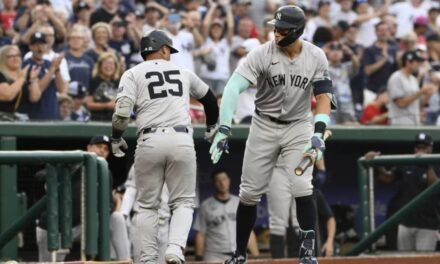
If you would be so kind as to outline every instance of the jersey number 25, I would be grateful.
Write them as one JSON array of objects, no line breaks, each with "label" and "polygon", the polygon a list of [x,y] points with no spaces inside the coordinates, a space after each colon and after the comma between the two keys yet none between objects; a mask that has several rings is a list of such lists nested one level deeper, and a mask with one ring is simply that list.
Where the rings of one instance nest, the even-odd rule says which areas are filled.
[{"label": "jersey number 25", "polygon": [[[145,76],[147,80],[153,77],[157,77],[157,81],[153,81],[149,83],[148,88],[151,99],[163,98],[168,96],[169,93],[172,96],[183,96],[182,82],[178,79],[180,75],[180,71],[176,70],[170,71],[164,71],[163,73],[159,72],[148,72]],[[164,89],[163,87],[166,81],[167,84],[173,84],[177,85],[177,90],[173,89]],[[159,89],[155,89],[155,87],[162,87]]]}]

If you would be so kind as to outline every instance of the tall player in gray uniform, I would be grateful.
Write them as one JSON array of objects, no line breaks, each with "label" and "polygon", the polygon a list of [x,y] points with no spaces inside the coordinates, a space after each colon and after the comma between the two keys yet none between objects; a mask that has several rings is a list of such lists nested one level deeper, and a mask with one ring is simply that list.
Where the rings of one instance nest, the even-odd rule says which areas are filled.
[{"label": "tall player in gray uniform", "polygon": [[[301,235],[300,264],[312,264],[317,263],[314,253],[314,225],[316,217],[315,206],[312,197],[312,169],[310,168],[300,177],[294,175],[294,170],[305,153],[315,148],[320,159],[325,148],[323,137],[324,131],[330,120],[329,115],[332,103],[332,84],[328,74],[328,64],[324,51],[308,42],[298,39],[304,30],[305,22],[304,12],[298,7],[292,5],[279,8],[275,14],[275,18],[269,22],[275,25],[275,40],[267,43],[255,49],[248,54],[246,60],[232,75],[225,88],[220,110],[220,127],[214,138],[210,151],[213,162],[217,163],[222,153],[228,149],[227,141],[230,134],[232,118],[239,94],[253,84],[257,85],[256,109],[249,132],[244,157],[240,189],[240,201],[237,211],[237,250],[232,258],[226,261],[227,264],[246,263],[246,248],[249,236],[256,219],[256,206],[267,189],[277,160],[280,155],[285,161],[286,170],[294,177],[293,184],[296,189],[296,199],[299,224],[303,231]],[[317,104],[313,131],[310,104],[312,92],[316,98]]]},{"label": "tall player in gray uniform", "polygon": [[172,213],[170,225],[168,246],[165,255],[165,261],[169,264],[178,264],[186,262],[183,253],[192,222],[196,183],[196,159],[189,110],[190,95],[198,99],[204,106],[208,128],[207,132],[210,136],[218,118],[218,107],[215,97],[206,84],[193,73],[169,62],[170,54],[178,52],[172,45],[172,40],[163,30],[153,30],[141,39],[141,54],[145,61],[126,71],[121,78],[112,121],[112,151],[117,158],[126,155],[122,150],[127,148],[127,144],[122,138],[122,134],[128,125],[130,114],[135,108],[138,139],[134,162],[136,187],[138,192],[136,202],[140,208],[135,220],[141,239],[141,263],[158,264],[158,209],[160,205],[160,195],[165,181],[169,190],[169,200],[168,204]]}]

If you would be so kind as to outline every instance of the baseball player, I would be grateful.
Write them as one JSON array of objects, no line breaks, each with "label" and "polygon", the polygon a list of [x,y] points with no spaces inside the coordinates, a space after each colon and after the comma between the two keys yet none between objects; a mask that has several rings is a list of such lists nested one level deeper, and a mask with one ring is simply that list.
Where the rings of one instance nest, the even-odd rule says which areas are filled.
[{"label": "baseball player", "polygon": [[[228,173],[222,169],[212,172],[212,179],[216,190],[214,195],[205,200],[201,205],[195,221],[194,228],[197,232],[195,238],[195,248],[196,260],[211,261],[223,261],[232,256],[235,250],[236,220],[236,213],[239,202],[239,198],[229,193],[230,181]],[[249,250],[253,256],[259,256],[259,251],[255,234],[252,232],[249,243]]]},{"label": "baseball player", "polygon": [[138,137],[134,163],[137,194],[136,204],[140,207],[135,219],[138,229],[141,243],[141,263],[158,264],[158,209],[160,205],[160,196],[165,181],[169,190],[169,199],[168,204],[172,213],[170,221],[169,240],[165,255],[165,263],[174,264],[184,263],[185,259],[183,253],[192,222],[196,182],[196,158],[189,111],[190,94],[203,104],[208,128],[206,136],[211,137],[214,133],[218,117],[218,107],[215,97],[206,84],[193,73],[169,62],[170,54],[179,52],[172,46],[172,39],[162,30],[153,30],[141,39],[141,55],[145,61],[126,71],[123,75],[120,82],[112,122],[112,151],[116,157],[121,157],[126,154],[122,151],[128,147],[122,136],[128,124],[131,112],[135,109],[137,130]]},{"label": "baseball player", "polygon": [[[126,188],[121,207],[121,211],[126,219],[128,218],[132,210],[134,214],[132,221],[129,226],[130,241],[132,246],[133,259],[134,263],[140,263],[141,243],[135,216],[139,210],[138,206],[135,202],[137,194],[135,179],[135,173],[134,166],[132,166],[129,171],[127,179],[124,184]],[[165,253],[168,242],[170,212],[168,204],[169,196],[169,192],[165,183],[161,193],[160,207],[158,211],[159,217],[159,229],[158,233],[159,245],[159,259],[158,263],[163,263],[165,260]]]},{"label": "baseball player", "polygon": [[[257,85],[256,108],[250,129],[245,150],[239,196],[240,202],[237,211],[237,249],[233,257],[226,261],[227,264],[246,263],[246,249],[250,233],[256,219],[256,206],[267,189],[272,176],[273,169],[280,155],[285,161],[285,170],[291,172],[297,206],[298,218],[301,229],[302,244],[300,250],[300,264],[317,263],[314,253],[314,225],[316,216],[314,203],[312,197],[312,168],[307,169],[301,177],[294,176],[294,169],[301,159],[304,153],[308,153],[312,148],[316,149],[320,160],[325,147],[323,137],[324,131],[330,120],[329,115],[332,103],[332,85],[328,72],[328,63],[323,51],[309,42],[298,39],[304,30],[305,20],[304,12],[299,7],[291,5],[279,8],[270,23],[274,25],[275,40],[267,43],[255,49],[248,54],[245,63],[238,67],[226,85],[220,108],[220,126],[211,145],[210,152],[213,163],[217,163],[223,152],[229,148],[227,142],[230,134],[232,117],[239,94],[253,84]],[[313,132],[310,104],[312,92],[317,101]]]}]

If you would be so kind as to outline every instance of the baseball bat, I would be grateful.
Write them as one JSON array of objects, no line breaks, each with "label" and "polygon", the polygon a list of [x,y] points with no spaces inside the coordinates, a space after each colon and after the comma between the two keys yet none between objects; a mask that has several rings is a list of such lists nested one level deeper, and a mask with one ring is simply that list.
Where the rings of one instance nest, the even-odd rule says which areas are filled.
[{"label": "baseball bat", "polygon": [[[312,165],[313,161],[316,159],[317,155],[317,150],[313,148],[305,154],[295,169],[295,174],[298,176],[302,176],[302,175],[307,168]],[[332,133],[331,130],[326,130],[324,134],[324,140],[327,140],[327,138],[331,137]]]}]

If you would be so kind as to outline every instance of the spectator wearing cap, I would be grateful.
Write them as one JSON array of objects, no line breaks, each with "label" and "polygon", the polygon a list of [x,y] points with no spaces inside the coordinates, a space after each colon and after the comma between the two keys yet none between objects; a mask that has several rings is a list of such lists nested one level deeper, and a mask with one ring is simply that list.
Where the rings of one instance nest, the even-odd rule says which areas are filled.
[{"label": "spectator wearing cap", "polygon": [[330,14],[331,10],[330,5],[331,7],[331,2],[328,0],[322,0],[318,2],[317,16],[314,17],[308,20],[306,24],[307,32],[307,37],[304,38],[311,40],[315,34],[316,30],[321,27],[323,27],[331,29],[332,25],[332,22]]},{"label": "spectator wearing cap", "polygon": [[[437,242],[437,232],[440,222],[440,195],[437,193],[427,200],[413,212],[402,220],[395,231],[387,234],[387,244],[391,243],[395,240],[397,234],[397,249],[400,251],[435,251]],[[399,183],[399,188],[394,197],[392,197],[387,207],[387,218],[391,216],[401,208],[437,181],[440,172],[439,167],[433,165],[421,166],[412,165],[395,167],[389,171],[382,167],[377,167],[376,172],[378,180],[384,183],[390,183],[395,182]],[[430,134],[422,132],[416,135],[414,142],[414,155],[428,155],[433,153],[433,148],[434,142]],[[368,160],[380,155],[380,152],[371,151],[364,156]],[[396,245],[387,245],[392,247]]]},{"label": "spectator wearing cap", "polygon": [[156,2],[149,1],[146,5],[145,10],[146,23],[145,24],[143,28],[143,32],[144,34],[152,30],[157,29],[162,29],[160,28],[167,24],[167,15],[169,14],[169,10],[164,6],[163,6]]},{"label": "spectator wearing cap", "polygon": [[74,10],[73,8],[74,14],[74,23],[82,25],[89,28],[90,22],[91,9],[90,6],[86,1],[82,0],[77,2],[74,5]]},{"label": "spectator wearing cap", "polygon": [[[113,49],[119,53],[123,58],[124,56],[124,61],[128,63],[130,59],[132,52],[132,48],[133,44],[132,43],[128,38],[126,32],[127,34],[127,22],[119,18],[113,18],[115,19],[111,21],[110,26],[111,24],[112,33],[108,43],[109,47]],[[126,67],[126,65],[123,66]]]},{"label": "spectator wearing cap", "polygon": [[418,70],[424,60],[418,53],[417,51],[412,50],[404,53],[402,57],[402,65],[401,69],[394,72],[388,80],[387,87],[390,99],[389,109],[390,125],[421,125],[421,110],[425,105],[427,101],[436,89],[436,85],[432,83],[426,83],[419,90],[419,84],[417,78],[413,76],[417,74]]},{"label": "spectator wearing cap", "polygon": [[117,15],[119,18],[123,18],[127,15],[120,7],[120,0],[102,0],[101,2],[101,6],[94,11],[91,15],[90,20],[90,25],[91,27],[97,23],[99,22],[110,23]]},{"label": "spectator wearing cap", "polygon": [[388,11],[393,15],[396,16],[398,25],[397,32],[397,38],[401,38],[405,34],[410,31],[414,30],[414,23],[416,18],[420,16],[427,16],[430,3],[430,1],[417,0],[411,0],[407,1],[397,2],[393,3]]},{"label": "spectator wearing cap", "polygon": [[86,34],[84,30],[81,30],[80,25],[76,25],[70,32],[67,39],[68,45],[68,49],[65,54],[65,58],[67,62],[68,67],[71,78],[70,84],[75,83],[81,84],[83,86],[88,90],[91,79],[94,62],[89,56],[85,54]]},{"label": "spectator wearing cap", "polygon": [[[234,33],[238,35],[238,28],[239,20],[243,18],[247,17],[251,18],[252,23],[252,27],[250,35],[250,38],[256,38],[258,35],[257,27],[254,21],[251,17],[251,12],[252,1],[250,0],[237,0],[233,6],[234,16]],[[226,6],[223,6],[223,10],[225,10]]]},{"label": "spectator wearing cap", "polygon": [[62,94],[67,92],[65,84],[60,72],[60,66],[63,56],[56,57],[51,61],[44,59],[44,55],[47,49],[47,41],[45,35],[40,32],[36,32],[30,39],[30,48],[32,52],[31,58],[27,59],[23,62],[23,66],[31,65],[33,67],[38,66],[40,70],[38,76],[39,87],[42,93],[40,100],[35,103],[30,103],[28,107],[27,112],[31,120],[57,120],[59,117],[57,92]]},{"label": "spectator wearing cap", "polygon": [[366,78],[366,90],[364,90],[364,103],[367,103],[371,101],[375,98],[377,92],[385,86],[390,76],[397,68],[397,62],[396,57],[397,47],[389,43],[389,27],[385,22],[381,21],[375,27],[377,39],[374,44],[365,49],[363,54],[362,63],[364,66],[364,71]]},{"label": "spectator wearing cap", "polygon": [[429,20],[427,16],[419,16],[414,19],[413,27],[414,25],[414,32],[416,33],[417,37],[417,43],[426,45],[426,38],[428,30]]},{"label": "spectator wearing cap", "polygon": [[[218,97],[222,96],[223,90],[230,75],[229,64],[230,49],[232,42],[234,26],[234,22],[232,8],[230,5],[224,7],[227,13],[226,27],[224,21],[217,19],[212,21],[212,15],[217,8],[217,3],[213,3],[204,19],[203,26],[203,36],[206,40],[202,47],[202,50],[210,51],[202,57],[202,63],[200,71],[200,75],[212,90],[214,94]],[[208,56],[212,56],[213,60],[210,62],[206,60]]]},{"label": "spectator wearing cap", "polygon": [[340,21],[344,21],[349,25],[353,23],[357,17],[357,14],[352,10],[353,4],[353,0],[337,0],[337,1],[340,5],[340,10],[337,11],[331,15],[332,21],[334,25],[338,23]]},{"label": "spectator wearing cap", "polygon": [[[197,33],[193,32],[190,33],[186,30],[182,29],[182,16],[177,13],[169,14],[166,28],[169,33],[173,43],[173,47],[175,47],[179,52],[171,55],[170,61],[190,71],[194,72],[195,70],[194,58],[192,52],[202,44],[201,42],[196,42],[196,37]],[[184,22],[189,22],[186,18]]]},{"label": "spectator wearing cap", "polygon": [[71,82],[69,85],[69,90],[68,94],[73,100],[73,105],[72,110],[71,117],[70,117],[72,121],[85,122],[89,121],[91,116],[90,112],[85,106],[85,98],[87,94],[87,88],[78,82]]},{"label": "spectator wearing cap", "polygon": [[[62,85],[62,87],[56,87],[58,88],[67,91],[68,82],[71,80],[67,63],[66,59],[64,57],[64,53],[56,53],[53,49],[55,42],[55,31],[53,26],[46,24],[39,27],[38,31],[44,34],[47,42],[45,53],[43,58],[49,61],[53,60],[57,57],[62,57],[61,62],[59,68],[61,76],[62,76],[63,82],[57,83],[57,85]],[[23,56],[25,60],[32,56],[32,50]]]},{"label": "spectator wearing cap", "polygon": [[[351,51],[348,47],[343,45],[339,42],[333,42],[324,46],[323,48],[326,52],[329,63],[329,72],[332,82],[335,95],[338,105],[337,110],[331,113],[332,122],[338,124],[356,123],[353,99],[350,84],[350,79],[357,74],[359,67],[359,59],[354,52]],[[347,62],[341,62],[345,53],[351,60]]]}]

